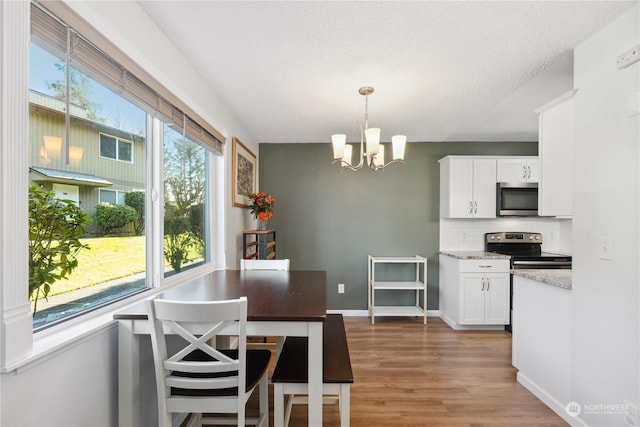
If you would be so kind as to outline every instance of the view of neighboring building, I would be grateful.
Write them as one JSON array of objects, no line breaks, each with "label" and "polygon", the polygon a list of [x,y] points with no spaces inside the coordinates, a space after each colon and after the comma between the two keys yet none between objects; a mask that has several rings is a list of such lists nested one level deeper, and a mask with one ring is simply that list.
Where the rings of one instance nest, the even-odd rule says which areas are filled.
[{"label": "view of neighboring building", "polygon": [[[70,103],[70,138],[68,149],[63,142],[65,131],[65,102],[61,99],[31,90],[30,95],[30,117],[31,153],[30,180],[35,184],[54,191],[59,198],[72,200],[80,205],[86,213],[94,218],[96,206],[100,203],[124,204],[124,196],[126,192],[137,190],[144,191],[145,167],[145,138],[141,135],[119,129],[89,118],[89,109]],[[91,233],[101,232],[95,221],[86,228]],[[125,231],[130,231],[131,225]]]}]

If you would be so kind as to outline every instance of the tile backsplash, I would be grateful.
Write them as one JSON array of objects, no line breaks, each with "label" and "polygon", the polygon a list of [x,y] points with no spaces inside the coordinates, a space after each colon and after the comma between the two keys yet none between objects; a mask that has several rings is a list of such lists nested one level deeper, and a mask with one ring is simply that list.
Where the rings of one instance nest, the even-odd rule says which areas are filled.
[{"label": "tile backsplash", "polygon": [[571,219],[523,217],[518,218],[474,219],[440,219],[440,251],[484,251],[484,234],[490,232],[516,231],[521,232],[533,232],[542,233],[543,243],[542,250],[551,252],[571,253]]}]

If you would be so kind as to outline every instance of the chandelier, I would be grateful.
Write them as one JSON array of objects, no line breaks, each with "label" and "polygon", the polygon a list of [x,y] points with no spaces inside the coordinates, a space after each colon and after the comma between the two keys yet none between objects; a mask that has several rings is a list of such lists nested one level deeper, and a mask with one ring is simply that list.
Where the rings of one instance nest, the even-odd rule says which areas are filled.
[{"label": "chandelier", "polygon": [[392,137],[392,160],[385,164],[385,148],[380,142],[380,128],[368,128],[368,96],[374,92],[374,88],[366,86],[359,89],[359,93],[365,97],[365,108],[364,129],[360,125],[360,159],[358,164],[354,165],[352,161],[353,151],[353,144],[346,144],[346,134],[335,134],[331,136],[332,140],[334,159],[333,163],[340,162],[343,169],[349,169],[355,171],[360,170],[365,164],[375,171],[380,170],[393,163],[400,162],[404,162],[404,154],[406,142],[406,136],[402,135],[396,135]]}]

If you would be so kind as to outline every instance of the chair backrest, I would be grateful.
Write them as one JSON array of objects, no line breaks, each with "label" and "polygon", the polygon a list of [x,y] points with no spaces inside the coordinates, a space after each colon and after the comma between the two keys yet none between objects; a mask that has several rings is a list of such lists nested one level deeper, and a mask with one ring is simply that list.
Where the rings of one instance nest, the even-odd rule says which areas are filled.
[{"label": "chair backrest", "polygon": [[[215,301],[174,301],[157,298],[149,300],[147,305],[149,320],[152,327],[151,335],[158,394],[160,424],[166,425],[166,421],[171,419],[170,412],[198,412],[188,409],[186,401],[200,399],[197,395],[206,391],[209,396],[211,390],[234,389],[243,394],[246,376],[246,347],[247,301],[246,296],[235,300]],[[238,337],[238,352],[223,352],[213,347],[208,343],[218,335]],[[181,345],[177,350],[172,340],[171,349],[167,348],[166,334],[181,336]],[[243,411],[245,402],[236,395],[238,411]],[[201,412],[205,412],[207,408],[202,408]]]},{"label": "chair backrest", "polygon": [[273,270],[288,271],[290,268],[290,260],[288,259],[267,260],[245,259],[241,259],[240,270]]}]

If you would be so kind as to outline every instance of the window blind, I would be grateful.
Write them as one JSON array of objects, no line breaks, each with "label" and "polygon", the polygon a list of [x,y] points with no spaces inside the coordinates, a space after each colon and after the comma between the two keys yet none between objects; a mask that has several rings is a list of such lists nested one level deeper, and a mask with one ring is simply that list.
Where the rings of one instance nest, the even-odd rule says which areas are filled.
[{"label": "window blind", "polygon": [[61,58],[65,57],[68,33],[70,34],[71,66],[82,72],[148,112],[182,131],[191,139],[206,145],[218,153],[223,153],[224,138],[222,134],[184,105],[176,105],[160,92],[169,92],[163,88],[156,90],[160,85],[156,81],[149,84],[138,77],[68,25],[40,6],[32,3],[31,24],[32,41],[57,55]]}]

